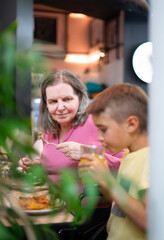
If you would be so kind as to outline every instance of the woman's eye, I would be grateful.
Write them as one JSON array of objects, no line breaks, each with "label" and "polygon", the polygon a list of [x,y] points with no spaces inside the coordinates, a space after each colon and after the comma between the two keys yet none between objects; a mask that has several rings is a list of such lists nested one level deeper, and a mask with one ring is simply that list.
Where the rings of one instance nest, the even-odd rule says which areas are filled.
[{"label": "woman's eye", "polygon": [[70,101],[71,99],[72,98],[67,98],[63,101]]},{"label": "woman's eye", "polygon": [[53,104],[58,102],[55,100],[51,100],[50,99],[49,104]]}]

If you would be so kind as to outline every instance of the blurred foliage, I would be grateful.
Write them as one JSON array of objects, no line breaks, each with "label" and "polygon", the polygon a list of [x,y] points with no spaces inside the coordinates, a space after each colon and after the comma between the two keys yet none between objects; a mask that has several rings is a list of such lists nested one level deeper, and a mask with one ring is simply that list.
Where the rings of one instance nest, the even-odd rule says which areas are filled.
[{"label": "blurred foliage", "polygon": [[[21,173],[16,170],[19,158],[23,156],[27,156],[31,157],[35,152],[32,146],[31,127],[31,121],[29,116],[29,118],[17,116],[15,109],[20,107],[15,104],[15,87],[16,69],[18,68],[23,72],[30,69],[34,72],[44,72],[48,71],[43,58],[31,50],[21,52],[17,52],[15,34],[17,24],[13,23],[10,27],[0,34],[0,52],[1,56],[0,61],[0,127],[0,158],[7,162],[10,161],[11,166],[9,178],[4,178],[0,167],[0,186],[0,227],[1,239],[5,240],[12,239],[24,239],[24,234],[29,240],[42,239],[56,239],[58,238],[55,232],[50,229],[48,225],[42,225],[39,229],[29,221],[26,214],[19,208],[15,208],[11,201],[9,206],[6,207],[4,196],[6,199],[12,187],[12,183],[17,179],[21,179],[22,183],[21,187],[25,186],[30,188],[31,192],[36,185],[42,185],[46,182],[51,199],[53,205],[58,198],[63,203],[66,204],[67,211],[72,213],[75,217],[75,223],[82,223],[88,217],[90,217],[96,204],[96,200],[97,188],[95,188],[95,184],[91,178],[86,176],[85,187],[89,197],[85,208],[81,207],[81,203],[78,197],[78,188],[79,178],[76,171],[66,170],[61,171],[61,180],[60,184],[55,184],[48,179],[44,168],[40,165],[32,167],[27,174]],[[20,227],[16,220],[19,217],[24,223],[24,229]],[[5,220],[10,225],[10,229],[6,227],[1,219]],[[63,206],[61,203],[61,207],[53,211],[52,214],[56,214]],[[23,76],[19,80],[23,82]],[[9,159],[5,159],[7,155]]]},{"label": "blurred foliage", "polygon": [[[8,154],[9,158],[16,161],[21,153],[23,155],[33,153],[31,133],[31,122],[30,118],[21,118],[16,115],[16,109],[20,106],[16,106],[15,97],[15,87],[16,69],[19,68],[22,72],[31,69],[31,67],[37,63],[43,63],[45,60],[38,55],[33,53],[31,50],[20,52],[17,51],[16,46],[15,32],[17,27],[16,23],[12,23],[10,27],[0,34],[0,52],[1,56],[0,61],[0,97],[0,127],[1,131],[0,138],[0,146],[4,151]],[[23,85],[23,78],[21,78],[22,83]]]},{"label": "blurred foliage", "polygon": [[85,183],[83,186],[85,190],[87,197],[87,201],[84,208],[83,206],[82,208],[81,199],[76,197],[79,196],[79,188],[78,190],[79,177],[76,172],[72,170],[65,169],[60,173],[61,177],[61,184],[60,182],[58,193],[59,191],[59,199],[64,199],[64,200],[67,204],[67,211],[72,213],[74,215],[76,224],[80,224],[84,222],[86,219],[90,218],[97,203],[97,199],[96,197],[98,193],[98,189],[96,184],[92,177],[88,175],[85,176]]}]

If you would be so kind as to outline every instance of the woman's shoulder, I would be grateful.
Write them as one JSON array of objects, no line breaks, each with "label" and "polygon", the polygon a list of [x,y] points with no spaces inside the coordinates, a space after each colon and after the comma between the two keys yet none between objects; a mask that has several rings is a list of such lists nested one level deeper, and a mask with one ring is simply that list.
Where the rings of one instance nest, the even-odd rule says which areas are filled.
[{"label": "woman's shoulder", "polygon": [[91,114],[90,116],[89,114],[84,124],[80,126],[81,125],[77,126],[81,129],[81,128],[84,129],[88,129],[88,131],[92,131],[97,129],[97,128],[94,124],[92,118]]},{"label": "woman's shoulder", "polygon": [[98,131],[97,127],[94,125],[92,118],[92,117],[90,114],[87,118],[86,122],[79,128],[79,130],[81,134],[85,134],[90,135],[91,138],[95,138],[96,137],[97,139]]},{"label": "woman's shoulder", "polygon": [[91,114],[90,116],[89,114],[86,120],[85,124],[93,126],[95,126],[93,122]]},{"label": "woman's shoulder", "polygon": [[93,136],[94,132],[97,132],[97,127],[94,125],[91,115],[89,115],[86,120],[84,124],[83,125],[79,125],[75,127],[72,128],[72,130],[74,133],[77,132],[75,133],[79,132],[81,134],[92,133]]},{"label": "woman's shoulder", "polygon": [[57,135],[49,132],[44,135],[44,139],[51,142],[51,141],[57,137]]}]

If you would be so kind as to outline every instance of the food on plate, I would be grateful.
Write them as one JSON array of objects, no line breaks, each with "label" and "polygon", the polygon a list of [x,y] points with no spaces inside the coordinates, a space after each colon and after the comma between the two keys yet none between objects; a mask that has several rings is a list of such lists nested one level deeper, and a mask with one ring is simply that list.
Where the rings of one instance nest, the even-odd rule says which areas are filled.
[{"label": "food on plate", "polygon": [[11,163],[7,161],[0,161],[0,175],[4,178],[6,178],[10,176],[11,174],[11,168],[10,170],[11,166]]},{"label": "food on plate", "polygon": [[21,197],[20,195],[19,200],[20,204],[24,209],[33,210],[45,209],[49,209],[53,208],[52,204],[50,202],[49,198],[45,195],[38,195],[40,196],[26,197]]},{"label": "food on plate", "polygon": [[37,140],[38,138],[39,140],[43,138],[43,133],[41,132],[39,132],[37,136]]}]

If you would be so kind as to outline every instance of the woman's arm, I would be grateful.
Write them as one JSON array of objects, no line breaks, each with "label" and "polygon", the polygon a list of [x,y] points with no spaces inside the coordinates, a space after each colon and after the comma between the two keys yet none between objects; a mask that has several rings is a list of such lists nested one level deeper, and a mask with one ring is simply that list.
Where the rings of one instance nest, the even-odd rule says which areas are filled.
[{"label": "woman's arm", "polygon": [[26,157],[22,158],[18,161],[18,165],[25,171],[29,169],[30,167],[30,165],[36,164],[40,164],[40,160],[39,160],[41,156],[43,149],[43,142],[41,140],[37,140],[34,144],[33,147],[36,152],[37,153],[32,154],[32,158]]},{"label": "woman's arm", "polygon": [[33,146],[33,147],[36,152],[36,154],[32,155],[32,158],[36,158],[34,159],[39,158],[40,158],[43,150],[43,144],[42,140],[36,140]]}]

